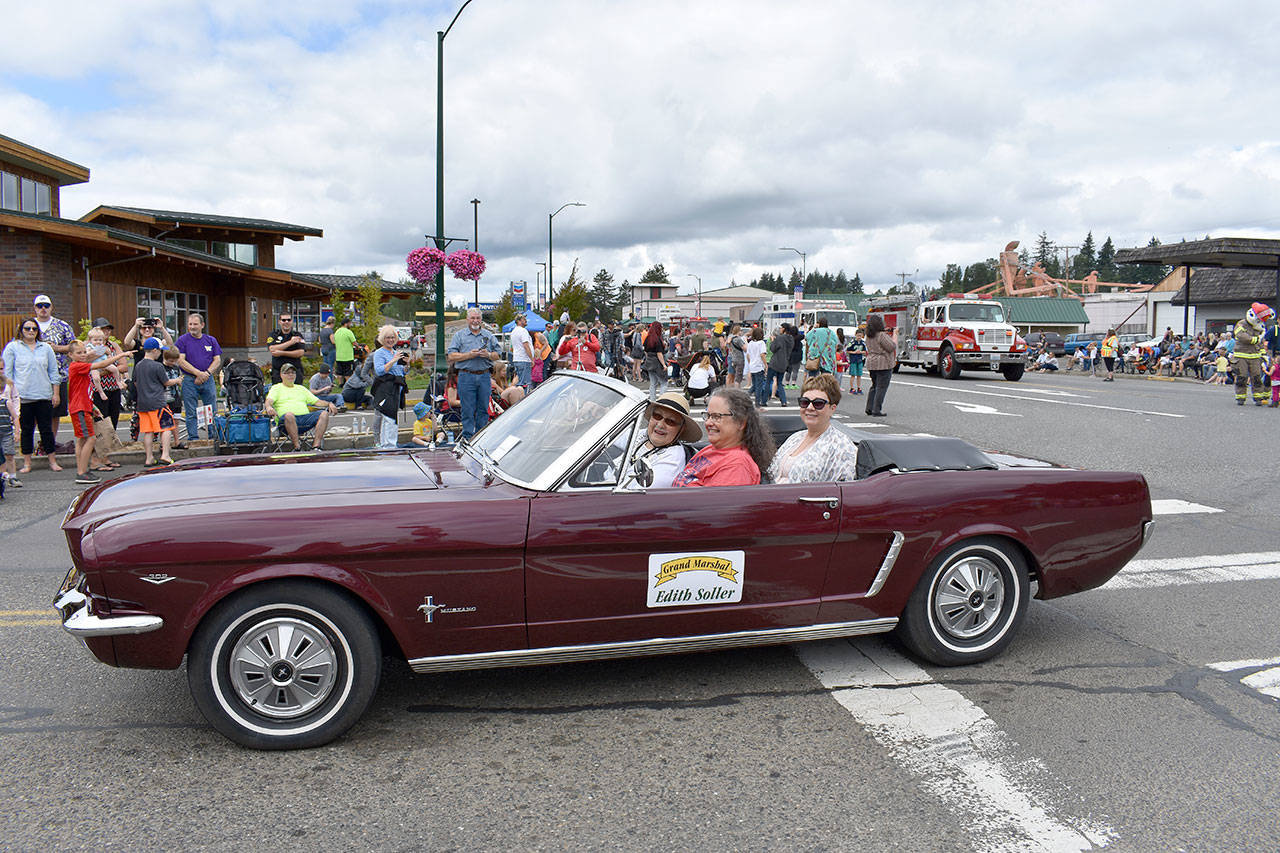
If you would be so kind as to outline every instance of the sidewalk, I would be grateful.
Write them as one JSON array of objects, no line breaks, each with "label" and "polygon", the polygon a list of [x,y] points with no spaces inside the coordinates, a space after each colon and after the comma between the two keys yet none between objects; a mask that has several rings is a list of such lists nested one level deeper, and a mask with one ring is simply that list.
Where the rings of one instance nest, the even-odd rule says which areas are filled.
[{"label": "sidewalk", "polygon": [[[371,448],[376,444],[377,415],[367,411],[341,411],[331,417],[324,441],[325,449]],[[125,466],[142,465],[146,456],[141,444],[129,442],[128,417],[122,416],[117,432],[125,449],[108,454],[111,460]],[[189,442],[187,449],[174,449],[171,453],[174,460],[215,455],[212,442],[206,439]],[[412,408],[408,407],[399,411],[399,442],[408,442],[411,438],[414,419]],[[74,440],[70,420],[63,418],[56,439],[60,443]],[[72,454],[58,454],[59,463],[73,479],[75,475],[75,461]],[[36,454],[32,459],[32,471],[48,470],[47,458]],[[365,431],[357,431],[361,418],[365,420]],[[19,456],[17,462],[19,469],[23,463]],[[101,471],[102,476],[109,478],[110,474]]]}]

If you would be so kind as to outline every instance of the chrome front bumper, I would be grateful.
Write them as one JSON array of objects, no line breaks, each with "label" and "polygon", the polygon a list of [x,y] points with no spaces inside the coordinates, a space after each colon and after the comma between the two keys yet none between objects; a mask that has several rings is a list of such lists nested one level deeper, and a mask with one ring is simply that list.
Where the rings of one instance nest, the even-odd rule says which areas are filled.
[{"label": "chrome front bumper", "polygon": [[161,628],[164,624],[162,617],[150,615],[136,615],[100,617],[92,612],[92,601],[78,587],[81,576],[74,567],[68,574],[53,604],[62,618],[62,627],[72,635],[83,638],[147,633]]}]

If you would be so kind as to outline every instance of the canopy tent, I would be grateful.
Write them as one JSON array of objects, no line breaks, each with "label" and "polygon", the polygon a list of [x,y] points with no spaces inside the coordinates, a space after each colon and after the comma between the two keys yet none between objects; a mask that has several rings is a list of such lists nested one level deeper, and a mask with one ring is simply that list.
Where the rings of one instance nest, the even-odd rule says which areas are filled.
[{"label": "canopy tent", "polygon": [[[528,321],[526,329],[531,332],[544,332],[549,322],[534,311],[526,311],[525,315]],[[501,327],[504,333],[510,333],[516,324],[514,320]]]}]

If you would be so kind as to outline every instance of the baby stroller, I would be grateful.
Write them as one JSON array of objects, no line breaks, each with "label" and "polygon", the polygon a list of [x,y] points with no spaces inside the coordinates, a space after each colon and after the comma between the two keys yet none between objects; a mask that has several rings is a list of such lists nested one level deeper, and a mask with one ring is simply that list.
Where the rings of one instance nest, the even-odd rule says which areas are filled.
[{"label": "baby stroller", "polygon": [[262,410],[265,397],[265,384],[261,368],[253,361],[238,361],[233,359],[222,368],[223,386],[227,400],[226,414],[217,416],[212,430],[215,454],[244,452],[259,453],[267,450],[271,441],[271,420]]},{"label": "baby stroller", "polygon": [[438,446],[449,446],[455,443],[462,430],[462,423],[460,413],[449,406],[446,393],[446,378],[437,372],[432,380],[430,385],[424,394],[423,401],[430,407],[433,426],[433,435],[443,435],[443,440],[434,444]]},{"label": "baby stroller", "polygon": [[695,365],[699,364],[704,357],[709,357],[712,373],[707,391],[708,394],[724,381],[725,364],[720,353],[714,350],[707,350],[682,356],[673,360],[678,366],[680,370],[680,385],[687,388],[690,372]]}]

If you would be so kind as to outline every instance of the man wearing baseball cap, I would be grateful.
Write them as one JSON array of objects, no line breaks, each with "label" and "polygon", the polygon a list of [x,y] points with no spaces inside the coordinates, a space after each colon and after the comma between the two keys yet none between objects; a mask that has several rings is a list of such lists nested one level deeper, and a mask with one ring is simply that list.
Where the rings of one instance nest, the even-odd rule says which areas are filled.
[{"label": "man wearing baseball cap", "polygon": [[68,393],[67,385],[70,347],[76,336],[70,325],[52,315],[52,301],[46,294],[39,294],[33,298],[36,319],[40,329],[40,340],[50,345],[56,356],[60,378],[60,393],[59,402],[52,412],[54,435],[58,431],[60,419],[68,414]]}]

